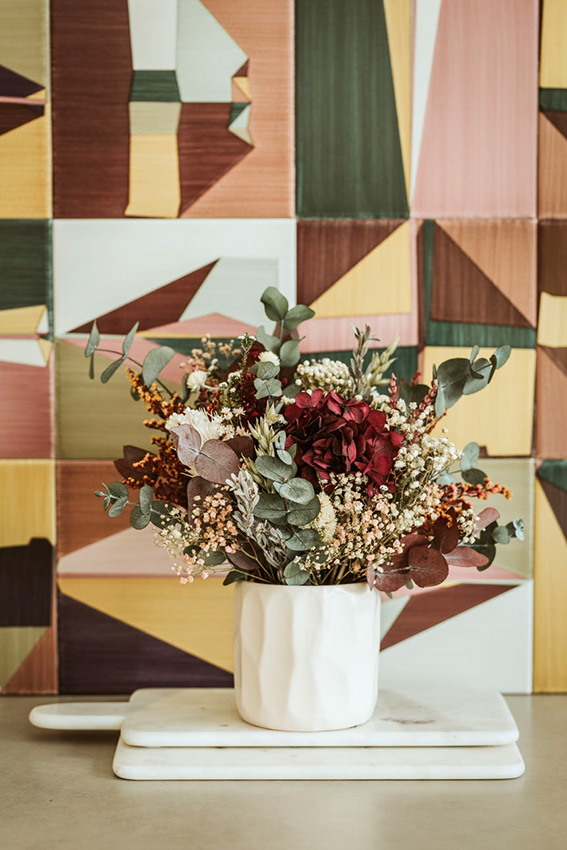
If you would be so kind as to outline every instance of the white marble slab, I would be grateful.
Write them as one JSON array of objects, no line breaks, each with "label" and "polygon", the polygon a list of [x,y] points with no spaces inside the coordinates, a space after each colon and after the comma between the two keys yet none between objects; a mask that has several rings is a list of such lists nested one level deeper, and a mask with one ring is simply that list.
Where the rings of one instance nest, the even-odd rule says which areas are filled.
[{"label": "white marble slab", "polygon": [[119,740],[113,764],[114,773],[120,778],[134,780],[366,780],[408,779],[415,780],[440,779],[511,779],[521,776],[524,771],[524,764],[516,745],[485,747],[470,747],[414,748],[408,747],[376,748],[327,747],[271,748],[260,747],[244,748],[156,748],[132,747]]},{"label": "white marble slab", "polygon": [[498,692],[448,688],[381,690],[375,716],[366,725],[330,732],[282,732],[255,727],[241,720],[234,705],[233,691],[226,689],[150,689],[136,691],[132,696],[122,728],[122,739],[127,745],[142,747],[441,747],[498,746],[512,743],[518,739],[517,726],[503,697]]},{"label": "white marble slab", "polygon": [[62,730],[120,730],[128,710],[129,702],[82,702],[80,703],[62,703],[37,706],[30,711],[29,719],[32,724],[40,728]]}]

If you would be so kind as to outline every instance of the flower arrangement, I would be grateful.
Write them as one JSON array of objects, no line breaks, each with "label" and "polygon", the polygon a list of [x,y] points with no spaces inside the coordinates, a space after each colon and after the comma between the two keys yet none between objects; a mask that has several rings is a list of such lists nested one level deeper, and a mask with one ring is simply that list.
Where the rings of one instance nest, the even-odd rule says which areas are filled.
[{"label": "flower arrangement", "polygon": [[[446,580],[451,565],[484,570],[494,561],[496,546],[524,536],[522,519],[499,526],[499,512],[490,506],[475,514],[474,503],[494,494],[511,495],[504,485],[492,483],[477,466],[481,450],[472,442],[461,451],[444,436],[433,436],[434,427],[461,397],[484,389],[511,354],[508,346],[499,347],[489,359],[480,356],[475,345],[469,358],[451,358],[435,368],[431,383],[397,381],[390,369],[395,359],[397,339],[382,352],[369,350],[372,329],[355,330],[356,343],[350,362],[300,359],[298,326],[315,314],[303,304],[291,308],[279,290],[269,287],[261,297],[267,317],[277,326],[271,334],[263,326],[236,341],[217,343],[206,336],[183,365],[183,393],[173,393],[158,377],[176,352],[164,345],[151,351],[137,370],[128,369],[133,399],[142,400],[151,417],[143,423],[153,431],[153,452],[127,445],[115,466],[123,478],[96,492],[110,518],[131,507],[130,524],[139,530],[153,523],[156,546],[166,549],[183,584],[219,571],[227,574],[223,582],[248,581],[292,585],[329,585],[366,581],[369,586],[390,594],[405,586],[431,587]],[[128,358],[136,325],[123,340],[122,351],[100,376],[105,383]],[[95,322],[85,350],[94,378],[94,355],[101,341]]]}]

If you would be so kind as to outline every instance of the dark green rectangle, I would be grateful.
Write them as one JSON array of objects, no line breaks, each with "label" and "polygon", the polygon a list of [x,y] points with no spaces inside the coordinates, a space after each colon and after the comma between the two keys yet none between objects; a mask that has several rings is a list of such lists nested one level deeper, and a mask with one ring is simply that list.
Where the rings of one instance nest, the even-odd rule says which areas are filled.
[{"label": "dark green rectangle", "polygon": [[130,101],[154,102],[181,102],[175,70],[138,70],[133,72],[132,86],[130,96]]},{"label": "dark green rectangle", "polygon": [[407,218],[408,209],[383,0],[296,0],[296,123],[297,215],[303,217]]},{"label": "dark green rectangle", "polygon": [[550,111],[558,111],[567,112],[567,89],[540,88],[539,93],[539,106],[541,110]]},{"label": "dark green rectangle", "polygon": [[0,220],[0,310],[46,305],[48,309],[51,329],[52,325],[51,244],[51,222],[44,220],[14,220]]}]

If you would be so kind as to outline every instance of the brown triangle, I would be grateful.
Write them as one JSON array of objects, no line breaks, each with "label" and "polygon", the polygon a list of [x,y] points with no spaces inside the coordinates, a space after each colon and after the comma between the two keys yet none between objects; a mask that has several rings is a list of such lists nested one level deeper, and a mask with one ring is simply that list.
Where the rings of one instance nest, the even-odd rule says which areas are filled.
[{"label": "brown triangle", "polygon": [[567,139],[567,112],[551,111],[544,111],[545,115],[548,119],[556,128],[561,133],[563,137]]},{"label": "brown triangle", "polygon": [[539,480],[554,514],[566,540],[567,540],[567,492],[561,489],[550,482],[540,478]]},{"label": "brown triangle", "polygon": [[431,319],[438,321],[473,323],[510,326],[531,327],[527,319],[518,311],[495,285],[441,227],[436,225],[435,230],[432,295],[431,296]]},{"label": "brown triangle", "polygon": [[248,76],[249,62],[249,60],[246,60],[246,61],[237,72],[232,75],[233,79],[235,77],[241,77]]},{"label": "brown triangle", "polygon": [[544,114],[540,112],[538,122],[538,144],[539,148],[538,165],[538,214],[540,219],[563,218],[567,204],[567,142],[561,133]]},{"label": "brown triangle", "polygon": [[567,419],[567,379],[565,374],[549,355],[549,349],[538,345],[537,358],[536,403],[537,420],[536,437],[536,456],[542,458],[562,458],[566,456],[565,448],[566,444],[564,423]]},{"label": "brown triangle", "polygon": [[567,296],[567,276],[565,272],[567,265],[567,221],[547,221],[538,223],[538,290],[557,296]]},{"label": "brown triangle", "polygon": [[312,303],[402,224],[403,220],[368,219],[352,220],[327,220],[317,220],[299,221],[297,231],[297,292],[298,302],[308,305]]},{"label": "brown triangle", "polygon": [[550,358],[563,372],[567,377],[567,348],[564,347],[560,348],[555,348],[544,346],[538,346],[544,351],[545,351]]},{"label": "brown triangle", "polygon": [[511,589],[515,585],[491,585],[478,582],[472,582],[413,595],[382,640],[381,649],[386,649],[470,609]]},{"label": "brown triangle", "polygon": [[43,115],[44,111],[43,105],[27,105],[15,103],[0,103],[0,135],[1,135],[26,124]]},{"label": "brown triangle", "polygon": [[44,634],[7,683],[2,690],[2,694],[50,694],[57,693],[56,642],[55,628],[51,627]]},{"label": "brown triangle", "polygon": [[[177,321],[218,260],[216,260],[190,273],[96,319],[99,331],[104,334],[126,334],[138,320],[140,331]],[[93,323],[89,322],[73,330],[74,333],[89,333]]]}]

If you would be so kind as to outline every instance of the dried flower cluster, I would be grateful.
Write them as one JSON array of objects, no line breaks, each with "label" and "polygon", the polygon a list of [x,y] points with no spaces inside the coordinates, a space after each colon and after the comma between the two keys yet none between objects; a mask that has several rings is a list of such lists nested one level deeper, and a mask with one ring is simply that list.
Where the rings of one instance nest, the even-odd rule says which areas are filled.
[{"label": "dried flower cluster", "polygon": [[[510,493],[503,485],[493,484],[477,466],[481,452],[474,442],[460,450],[446,437],[432,433],[443,414],[465,394],[475,393],[488,384],[510,354],[507,347],[498,348],[490,359],[479,357],[476,346],[469,360],[458,358],[439,364],[429,384],[399,381],[390,373],[398,341],[394,339],[383,352],[369,350],[373,337],[369,326],[355,331],[356,343],[349,365],[329,358],[300,361],[297,327],[314,313],[302,304],[291,308],[282,294],[270,287],[261,297],[268,318],[277,323],[273,335],[260,326],[255,335],[218,343],[206,336],[184,364],[184,396],[170,393],[157,377],[174,353],[171,349],[156,349],[140,373],[129,371],[133,394],[142,399],[152,417],[144,423],[158,433],[151,438],[156,453],[128,446],[116,464],[124,479],[99,492],[111,517],[131,505],[131,523],[136,529],[154,523],[156,544],[170,553],[174,569],[184,583],[222,571],[226,583],[241,580],[295,585],[363,582],[389,593],[406,586],[430,587],[444,581],[451,565],[486,568],[494,558],[496,544],[522,537],[522,520],[498,526],[499,512],[489,506],[476,515],[473,502],[497,493],[509,499]],[[91,357],[99,343],[95,325],[85,353]],[[140,489],[139,502],[130,502],[131,489]],[[130,333],[124,343],[120,363],[126,358]]]}]

